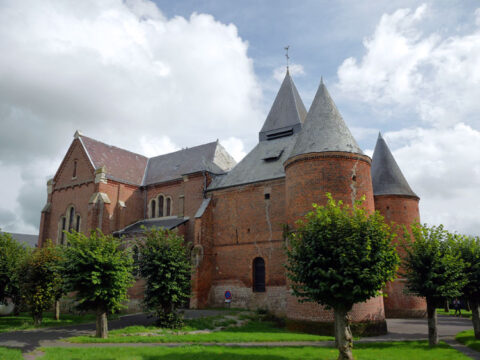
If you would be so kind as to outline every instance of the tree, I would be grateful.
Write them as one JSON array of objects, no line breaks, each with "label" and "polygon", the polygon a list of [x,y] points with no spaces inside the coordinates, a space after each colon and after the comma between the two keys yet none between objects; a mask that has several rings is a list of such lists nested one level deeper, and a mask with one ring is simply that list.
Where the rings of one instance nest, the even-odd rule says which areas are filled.
[{"label": "tree", "polygon": [[188,255],[188,249],[182,236],[179,236],[176,232],[165,229],[151,229],[145,231],[145,239],[138,241],[139,250],[139,262],[140,274],[146,280],[146,285],[144,303],[147,309],[153,312],[157,319],[157,325],[164,327],[173,328],[179,327],[182,323],[181,314],[176,310],[189,299],[190,295],[191,266]]},{"label": "tree", "polygon": [[0,304],[7,304],[7,299],[11,299],[15,306],[15,311],[18,311],[21,299],[19,282],[18,271],[19,266],[22,262],[27,253],[27,249],[21,244],[11,237],[11,235],[0,231]]},{"label": "tree", "polygon": [[55,300],[62,292],[62,277],[60,272],[61,250],[49,242],[41,248],[37,248],[26,256],[19,268],[20,286],[20,291],[23,300],[31,313],[36,326],[41,324],[43,316],[43,312],[51,308]]},{"label": "tree", "polygon": [[454,298],[462,295],[462,289],[465,284],[464,265],[459,252],[454,248],[455,236],[446,231],[442,225],[429,227],[424,225],[417,224],[411,227],[412,234],[406,231],[405,236],[407,243],[405,247],[406,254],[405,261],[405,276],[407,280],[406,286],[409,292],[427,299],[428,333],[430,346],[438,344],[437,321],[436,307],[446,298]]},{"label": "tree", "polygon": [[95,310],[97,319],[96,328],[96,337],[108,338],[107,313],[112,313],[122,308],[122,302],[127,300],[127,289],[132,284],[133,278],[131,274],[133,261],[129,250],[122,246],[121,241],[111,235],[104,235],[99,229],[92,231],[88,237],[81,233],[73,231],[67,234],[68,244],[64,249],[64,258],[63,271],[66,290],[76,292],[77,306],[78,310]]},{"label": "tree", "polygon": [[334,310],[336,343],[339,350],[339,359],[353,359],[351,351],[353,344],[348,315],[354,304],[365,301],[374,296],[379,295],[387,282],[393,279],[399,264],[399,258],[392,244],[394,235],[379,213],[367,214],[360,201],[356,202],[353,207],[345,206],[341,201],[337,202],[327,193],[328,202],[325,206],[313,205],[313,211],[309,212],[302,221],[297,222],[297,230],[289,235],[290,247],[287,251],[288,263],[286,267],[288,271],[287,275],[292,282],[293,293],[303,301],[315,302]]},{"label": "tree", "polygon": [[466,282],[462,290],[463,293],[472,310],[472,321],[474,330],[475,338],[480,340],[480,320],[479,316],[480,296],[480,237],[475,237],[461,236],[458,242],[460,256],[464,263],[464,273],[466,277]]}]

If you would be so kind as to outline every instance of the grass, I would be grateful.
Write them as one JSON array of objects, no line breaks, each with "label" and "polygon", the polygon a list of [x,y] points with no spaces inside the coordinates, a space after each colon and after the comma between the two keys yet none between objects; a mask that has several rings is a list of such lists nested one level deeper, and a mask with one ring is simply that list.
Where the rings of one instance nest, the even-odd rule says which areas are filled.
[{"label": "grass", "polygon": [[[252,320],[244,325],[237,327],[228,327],[221,331],[206,333],[188,334],[176,333],[169,330],[153,327],[135,326],[117,330],[110,331],[108,339],[102,339],[91,336],[79,336],[68,339],[68,341],[78,343],[171,343],[175,342],[180,343],[217,343],[240,342],[307,341],[312,341],[335,340],[330,336],[322,336],[295,332],[291,332],[283,328],[277,326],[276,322]],[[199,322],[189,322],[180,332],[194,330],[205,329]],[[209,322],[213,320],[206,318],[202,320]]]},{"label": "grass", "polygon": [[[447,315],[454,316],[455,310],[451,308],[449,312],[444,312],[446,311],[442,308],[437,308],[437,314],[442,315]],[[461,312],[461,317],[470,318],[471,318],[472,314],[472,312],[471,311],[467,311],[464,309],[462,309]]]},{"label": "grass", "polygon": [[475,350],[480,352],[480,340],[475,339],[473,330],[467,330],[461,332],[456,335],[456,340],[469,347]]},{"label": "grass", "polygon": [[[167,360],[171,359],[182,360],[221,360],[225,359],[234,360],[246,359],[267,360],[291,360],[295,359],[310,360],[335,360],[338,355],[337,349],[328,347],[258,347],[248,348],[212,346],[184,346],[175,348],[161,347],[138,347],[132,348],[120,347],[98,348],[44,348],[45,355],[38,360],[63,360],[67,359],[96,360]],[[354,357],[359,360],[412,360],[465,360],[469,358],[444,343],[440,343],[437,347],[430,348],[426,341],[375,343],[354,345]]]},{"label": "grass", "polygon": [[[43,316],[43,320],[40,328],[56,326],[64,326],[77,324],[91,322],[95,322],[95,315],[93,314],[76,315],[68,314],[61,314],[59,321],[54,320],[54,314],[50,312],[46,312]],[[0,333],[12,331],[34,329],[33,321],[31,315],[27,313],[22,313],[18,316],[0,316]],[[118,316],[114,314],[113,318],[117,318]]]},{"label": "grass", "polygon": [[0,347],[0,359],[5,360],[23,360],[23,357],[21,351],[16,349],[10,349],[2,347]]}]

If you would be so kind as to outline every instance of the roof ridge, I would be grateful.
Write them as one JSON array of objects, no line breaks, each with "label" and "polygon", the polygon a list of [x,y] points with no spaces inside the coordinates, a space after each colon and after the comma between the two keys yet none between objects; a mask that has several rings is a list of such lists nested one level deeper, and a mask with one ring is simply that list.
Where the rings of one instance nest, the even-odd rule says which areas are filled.
[{"label": "roof ridge", "polygon": [[208,145],[213,144],[217,144],[217,139],[216,141],[212,141],[207,143],[202,144],[193,146],[194,147],[188,147],[177,150],[167,153],[159,155],[154,156],[147,159],[155,159],[164,156],[177,153],[179,152],[191,150],[199,147]]}]

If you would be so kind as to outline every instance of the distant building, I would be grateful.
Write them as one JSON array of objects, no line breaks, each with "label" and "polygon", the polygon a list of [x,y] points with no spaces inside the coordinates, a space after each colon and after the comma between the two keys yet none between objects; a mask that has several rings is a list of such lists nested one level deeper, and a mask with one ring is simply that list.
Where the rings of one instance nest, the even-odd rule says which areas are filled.
[{"label": "distant building", "polygon": [[[298,322],[333,322],[333,313],[315,304],[300,304],[290,291],[283,266],[285,261],[283,225],[294,227],[294,222],[311,209],[311,203],[326,203],[325,193],[330,192],[334,198],[350,204],[364,196],[367,211],[379,210],[388,221],[408,225],[419,218],[418,197],[410,188],[382,137],[378,138],[373,160],[362,153],[322,81],[308,113],[288,71],[259,135],[259,142],[238,165],[218,141],[151,158],[105,144],[76,132],[73,141],[56,174],[48,183],[48,200],[41,214],[40,244],[50,237],[58,244],[65,244],[64,230],[74,229],[85,233],[99,227],[103,232],[130,237],[141,235],[141,226],[176,228],[193,247],[192,251],[195,262],[191,306],[197,308],[223,305],[225,291],[231,291],[233,307],[265,308]],[[404,280],[400,278],[387,286],[388,298],[376,297],[353,307],[352,321],[369,323],[378,329],[385,329],[385,316],[424,316],[426,307],[423,299],[403,294]],[[130,291],[131,306],[135,306],[143,294],[141,278]]]},{"label": "distant building", "polygon": [[15,240],[28,246],[29,247],[37,247],[38,245],[39,236],[38,235],[24,234],[16,233],[6,232],[4,233],[9,233]]}]

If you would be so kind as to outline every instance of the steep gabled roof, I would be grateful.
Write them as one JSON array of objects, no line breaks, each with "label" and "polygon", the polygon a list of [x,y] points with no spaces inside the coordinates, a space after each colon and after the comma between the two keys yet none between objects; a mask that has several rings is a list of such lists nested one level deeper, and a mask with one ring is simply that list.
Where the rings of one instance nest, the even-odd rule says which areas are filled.
[{"label": "steep gabled roof", "polygon": [[402,195],[418,197],[412,190],[400,169],[380,132],[379,134],[372,160],[371,171],[374,195]]},{"label": "steep gabled roof", "polygon": [[337,151],[361,154],[364,154],[350,132],[322,80],[306,117],[302,130],[299,135],[290,157],[302,154]]},{"label": "steep gabled roof", "polygon": [[147,163],[147,157],[113,146],[106,144],[83,135],[77,135],[83,145],[95,169],[105,166],[107,173],[107,178],[136,185],[141,185]]},{"label": "steep gabled roof", "polygon": [[301,129],[301,125],[304,121],[307,112],[288,70],[268,115],[259,134],[260,141],[268,140],[268,138],[278,133],[291,131],[292,133],[296,133]]},{"label": "steep gabled roof", "polygon": [[227,151],[220,145],[218,141],[213,142],[181,150],[149,159],[143,185],[148,185],[181,178],[183,175],[203,171],[208,171],[215,174],[221,174],[231,169],[236,163]]}]

